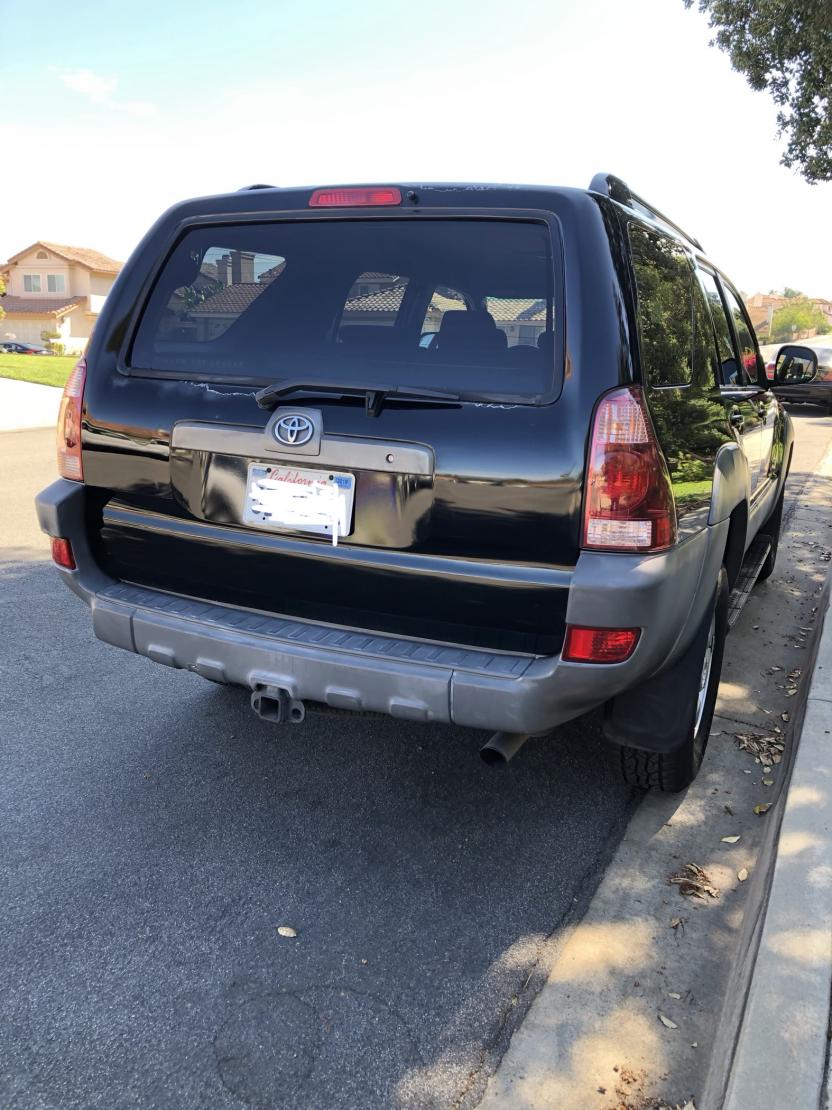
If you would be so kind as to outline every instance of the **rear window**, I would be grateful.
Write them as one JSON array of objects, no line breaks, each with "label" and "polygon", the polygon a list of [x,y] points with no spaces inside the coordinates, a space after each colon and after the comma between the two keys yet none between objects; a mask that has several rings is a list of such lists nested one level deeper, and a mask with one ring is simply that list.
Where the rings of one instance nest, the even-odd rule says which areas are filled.
[{"label": "rear window", "polygon": [[171,253],[154,287],[135,336],[130,361],[133,368],[204,380],[270,383],[285,378],[432,388],[530,402],[549,400],[554,391],[556,336],[554,273],[550,232],[546,224],[528,221],[400,219],[359,221],[334,219],[204,227],[188,231]]}]

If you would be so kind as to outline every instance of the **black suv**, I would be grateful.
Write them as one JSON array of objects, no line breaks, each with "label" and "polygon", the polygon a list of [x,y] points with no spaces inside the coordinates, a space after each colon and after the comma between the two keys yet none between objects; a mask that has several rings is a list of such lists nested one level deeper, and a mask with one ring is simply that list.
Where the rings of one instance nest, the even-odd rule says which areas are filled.
[{"label": "black suv", "polygon": [[176,205],[150,230],[113,286],[86,355],[70,377],[58,422],[59,479],[36,499],[39,516],[64,581],[89,604],[97,637],[160,663],[247,688],[261,717],[299,723],[308,709],[379,712],[410,721],[443,721],[496,732],[482,751],[488,762],[507,761],[525,740],[600,705],[616,761],[629,782],[676,791],[691,781],[702,759],[716,698],[725,633],[747,590],[773,570],[792,443],[791,423],[768,387],[754,334],[738,293],[691,238],[611,175],[597,175],[589,189],[440,185],[281,189],[264,186]]}]

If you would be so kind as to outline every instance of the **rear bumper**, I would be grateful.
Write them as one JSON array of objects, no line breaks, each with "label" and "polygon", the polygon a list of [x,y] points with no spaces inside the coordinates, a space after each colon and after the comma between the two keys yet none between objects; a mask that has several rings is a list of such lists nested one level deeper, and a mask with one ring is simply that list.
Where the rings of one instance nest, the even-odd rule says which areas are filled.
[{"label": "rear bumper", "polygon": [[594,707],[661,670],[686,647],[712,596],[727,532],[727,521],[704,529],[668,553],[650,556],[582,554],[572,576],[567,613],[568,622],[600,627],[641,627],[642,635],[634,654],[624,663],[605,666],[565,663],[558,656],[538,657],[453,646],[304,621],[173,595],[113,580],[98,567],[88,545],[85,523],[85,489],[76,483],[60,479],[37,496],[38,522],[47,534],[70,539],[78,569],[57,569],[69,587],[90,606],[95,634],[104,641],[173,667],[190,670],[214,681],[237,684],[252,689],[260,685],[283,687],[295,698],[353,710],[371,710],[410,720],[447,722],[471,727],[519,733],[541,733]]}]

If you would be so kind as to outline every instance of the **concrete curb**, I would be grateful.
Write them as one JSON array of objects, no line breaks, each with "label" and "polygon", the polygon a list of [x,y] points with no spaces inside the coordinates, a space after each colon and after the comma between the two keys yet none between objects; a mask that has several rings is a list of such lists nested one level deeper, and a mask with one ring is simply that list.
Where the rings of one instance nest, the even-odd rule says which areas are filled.
[{"label": "concrete curb", "polygon": [[789,1106],[814,1110],[821,1105],[826,1085],[825,1105],[829,1106],[828,1068],[830,993],[832,986],[832,622],[827,611],[788,789],[784,795],[781,825],[775,846],[768,899],[759,933],[759,941],[723,1105],[726,1110],[744,1110],[751,1106]]}]

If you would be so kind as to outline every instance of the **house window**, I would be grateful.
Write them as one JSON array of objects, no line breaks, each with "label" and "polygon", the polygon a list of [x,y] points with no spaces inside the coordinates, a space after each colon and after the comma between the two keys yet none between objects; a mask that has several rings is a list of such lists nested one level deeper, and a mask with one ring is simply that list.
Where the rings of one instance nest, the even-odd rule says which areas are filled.
[{"label": "house window", "polygon": [[37,293],[41,292],[41,275],[37,274],[24,274],[24,291],[30,293]]},{"label": "house window", "polygon": [[65,278],[63,274],[47,274],[47,291],[51,293],[66,293]]},{"label": "house window", "polygon": [[42,250],[37,252],[36,258],[40,260],[41,259],[48,259],[48,253]]}]

